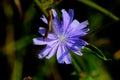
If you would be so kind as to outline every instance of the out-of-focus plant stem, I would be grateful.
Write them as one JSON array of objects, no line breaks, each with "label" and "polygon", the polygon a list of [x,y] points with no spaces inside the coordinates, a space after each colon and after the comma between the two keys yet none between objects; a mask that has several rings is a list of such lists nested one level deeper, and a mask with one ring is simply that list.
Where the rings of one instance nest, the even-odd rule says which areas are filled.
[{"label": "out-of-focus plant stem", "polygon": [[49,11],[52,7],[53,8],[59,4],[62,0],[34,0],[36,4],[40,9],[46,17],[49,17]]},{"label": "out-of-focus plant stem", "polygon": [[11,80],[21,80],[22,74],[22,68],[23,64],[22,66],[23,60],[22,62],[22,57],[19,58],[21,59],[15,59],[13,68],[12,77],[11,75]]},{"label": "out-of-focus plant stem", "polygon": [[14,0],[14,2],[17,8],[20,15],[21,18],[23,14],[22,7],[20,1],[21,0]]},{"label": "out-of-focus plant stem", "polygon": [[96,9],[97,10],[98,10],[103,13],[115,20],[118,21],[119,19],[120,18],[114,15],[114,14],[102,7],[95,3],[91,0],[76,0],[83,3],[91,7]]},{"label": "out-of-focus plant stem", "polygon": [[[3,5],[2,6],[7,20],[6,25],[7,23],[6,28],[6,35],[5,46],[3,48],[4,53],[6,53],[7,59],[8,61],[8,65],[9,63],[11,71],[10,78],[11,76],[10,80],[21,80],[21,79],[22,73],[21,75],[22,71],[22,63],[21,59],[18,63],[18,59],[17,61],[16,58],[15,51],[16,51],[15,46],[14,31],[14,27],[13,23],[14,25],[13,18],[14,15],[13,14],[14,12],[12,6],[9,2],[10,1],[6,0],[4,2],[3,0]],[[21,58],[20,56],[19,58]],[[10,44],[12,45],[9,45]]]},{"label": "out-of-focus plant stem", "polygon": [[72,60],[73,65],[75,68],[79,73],[82,72],[81,68],[80,67],[77,63],[74,58],[76,57],[73,57]]},{"label": "out-of-focus plant stem", "polygon": [[46,17],[48,17],[48,14],[46,10],[48,6],[49,3],[40,3],[40,1],[38,0],[34,0],[36,4],[41,10]]}]

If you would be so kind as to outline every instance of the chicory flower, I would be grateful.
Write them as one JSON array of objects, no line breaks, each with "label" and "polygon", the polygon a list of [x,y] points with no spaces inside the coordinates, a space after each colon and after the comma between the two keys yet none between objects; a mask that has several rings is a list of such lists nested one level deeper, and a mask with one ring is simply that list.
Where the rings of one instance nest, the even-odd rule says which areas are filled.
[{"label": "chicory flower", "polygon": [[[81,37],[86,35],[89,30],[87,27],[88,23],[88,21],[87,20],[83,22],[80,23],[79,21],[75,19],[73,20],[74,15],[74,11],[71,9],[70,8],[67,14],[67,11],[63,9],[61,10],[62,14],[62,21],[59,20],[57,12],[53,9],[52,10],[53,15],[52,26],[54,31],[53,32],[49,32],[48,36],[45,40],[43,37],[33,38],[33,43],[36,45],[46,45],[46,46],[39,54],[39,58],[41,59],[45,57],[45,58],[49,59],[55,54],[56,54],[57,60],[59,63],[63,63],[70,64],[72,62],[71,57],[69,50],[70,50],[74,53],[80,56],[84,55],[79,51],[82,49],[87,45],[88,45],[88,43],[80,38]],[[39,27],[39,31],[38,32],[42,35],[44,36],[46,31],[46,29],[42,27]],[[48,22],[44,15],[42,18],[41,18],[44,23],[48,24]]]}]

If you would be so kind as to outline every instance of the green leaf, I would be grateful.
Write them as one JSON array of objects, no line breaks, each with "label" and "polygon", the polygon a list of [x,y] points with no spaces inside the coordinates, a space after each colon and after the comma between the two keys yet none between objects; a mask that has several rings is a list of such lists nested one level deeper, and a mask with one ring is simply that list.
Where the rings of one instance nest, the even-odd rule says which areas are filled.
[{"label": "green leaf", "polygon": [[112,59],[107,59],[104,55],[101,50],[94,46],[94,45],[91,44],[85,47],[85,48],[80,51],[83,53],[90,53],[96,56],[101,59],[107,61]]},{"label": "green leaf", "polygon": [[109,11],[95,3],[91,0],[78,0],[78,1],[83,3],[93,8],[98,10],[103,13],[117,21],[119,20],[119,18]]}]

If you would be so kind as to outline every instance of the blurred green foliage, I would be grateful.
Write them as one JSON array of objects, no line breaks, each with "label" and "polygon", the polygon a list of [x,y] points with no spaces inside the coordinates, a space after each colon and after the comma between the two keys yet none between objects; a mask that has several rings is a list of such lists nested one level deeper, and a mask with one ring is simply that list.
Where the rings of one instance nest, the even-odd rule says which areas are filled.
[{"label": "blurred green foliage", "polygon": [[[117,80],[117,76],[116,79],[110,72],[107,65],[104,63],[107,58],[113,58],[114,54],[118,49],[119,51],[119,47],[113,45],[114,43],[112,42],[114,35],[119,34],[120,28],[112,28],[114,27],[118,27],[119,25],[119,16],[116,8],[119,7],[120,3],[119,0],[109,2],[109,0],[105,1],[104,0],[100,1],[94,0],[68,0],[70,1],[64,0],[16,0],[12,1],[6,0],[1,0],[0,3],[0,35],[1,39],[0,44],[0,63],[1,67],[0,71],[1,79],[4,80],[22,80],[26,78],[24,77],[31,76],[33,80],[113,80],[114,78]],[[38,59],[37,55],[39,52],[44,46],[34,46],[32,42],[32,38],[36,36],[40,36],[37,31],[39,27],[40,26],[44,26],[44,24],[40,21],[40,17],[44,14],[47,18],[49,17],[48,12],[51,8],[54,8],[59,11],[59,10],[63,8],[67,9],[72,8],[75,10],[79,10],[75,12],[75,18],[80,20],[83,19],[88,19],[90,31],[87,36],[84,37],[89,43],[94,45],[97,47],[91,47],[83,49],[82,51],[84,55],[82,57],[75,55],[71,52],[73,64],[68,65],[62,64],[58,64],[56,60],[55,56],[48,60],[45,59],[41,60]],[[108,30],[113,31],[113,35],[105,34],[110,31]],[[105,6],[101,6],[101,4],[105,4]],[[7,66],[2,64],[7,64],[8,67],[4,67]],[[4,70],[5,74],[1,74]],[[103,7],[110,7],[107,9]],[[115,2],[113,6],[112,2]],[[4,55],[6,58],[2,58]],[[115,33],[117,29],[117,33],[115,34]],[[120,55],[118,52],[117,55]]]}]

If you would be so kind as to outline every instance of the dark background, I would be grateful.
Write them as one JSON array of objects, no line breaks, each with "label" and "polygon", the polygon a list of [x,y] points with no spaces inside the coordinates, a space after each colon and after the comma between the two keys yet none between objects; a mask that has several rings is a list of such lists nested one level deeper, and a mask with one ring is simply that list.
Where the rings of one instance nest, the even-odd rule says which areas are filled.
[{"label": "dark background", "polygon": [[[103,52],[106,57],[111,59],[113,60],[107,61],[102,60],[102,63],[112,79],[113,80],[119,80],[120,72],[120,49],[119,44],[120,46],[120,40],[119,36],[120,32],[120,22],[119,20],[117,21],[113,19],[107,15],[98,10],[91,7],[75,0],[71,0],[67,1],[68,0],[64,0],[59,4],[55,7],[55,8],[59,10],[63,9],[63,8],[67,10],[70,9],[74,9],[75,14],[74,18],[80,21],[81,22],[87,20],[90,22],[88,27],[90,28],[90,32],[88,34],[85,38],[89,43],[93,44],[97,47]],[[31,0],[20,0],[22,11],[22,17],[21,15],[18,9],[18,8],[14,2],[10,0],[1,0],[0,3],[0,38],[1,36],[0,43],[0,79],[3,80],[10,80],[11,74],[12,74],[13,66],[12,69],[9,63],[8,58],[9,55],[6,54],[6,51],[3,50],[7,42],[6,43],[7,36],[8,35],[7,28],[9,32],[9,30],[11,26],[13,27],[14,35],[14,41],[18,41],[25,36],[35,35],[33,36],[39,36],[41,35],[37,33],[39,26],[45,26],[40,19],[40,18],[43,14],[37,5]],[[35,76],[39,76],[40,78],[39,79],[42,80],[56,80],[55,76],[53,76],[57,73],[53,73],[57,70],[61,78],[60,80],[78,80],[78,76],[71,76],[71,74],[75,69],[71,63],[71,65],[59,64],[58,65],[57,60],[54,64],[54,66],[50,63],[51,67],[47,66],[46,61],[45,59],[41,60],[37,58],[37,55],[42,47],[44,46],[36,46],[32,44],[32,38],[28,41],[31,42],[27,44],[24,48],[20,48],[19,50],[15,50],[15,59],[19,59],[20,56],[22,56],[23,65],[22,72],[22,79],[25,77],[29,76],[33,77]],[[120,1],[118,0],[92,0],[92,1],[111,12],[117,16],[118,17],[120,17],[119,9],[120,7]],[[10,15],[10,11],[5,8],[9,4],[13,13],[14,14]],[[48,73],[52,71],[48,71],[54,69],[52,73],[53,74]],[[98,17],[98,23],[94,23],[97,19]],[[34,10],[33,14],[30,10]],[[43,69],[45,67],[46,70]],[[38,80],[38,79],[37,77],[36,80]],[[7,11],[6,13],[4,12]],[[42,68],[40,69],[37,68]]]}]

